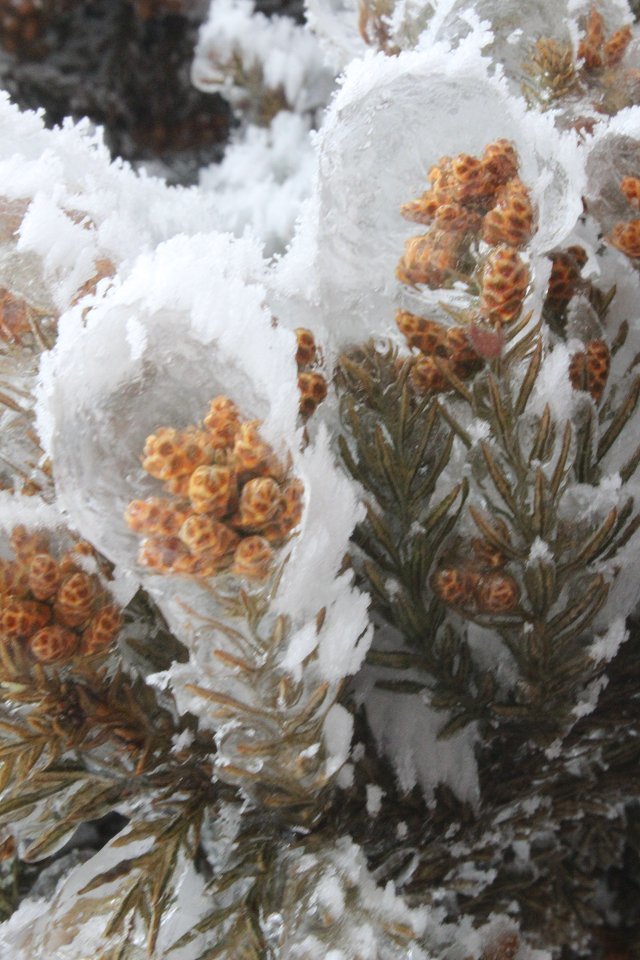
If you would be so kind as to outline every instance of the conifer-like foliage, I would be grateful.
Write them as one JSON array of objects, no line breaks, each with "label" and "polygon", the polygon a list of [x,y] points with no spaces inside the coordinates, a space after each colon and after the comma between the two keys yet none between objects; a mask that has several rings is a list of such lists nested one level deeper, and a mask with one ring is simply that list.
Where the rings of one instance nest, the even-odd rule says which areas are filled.
[{"label": "conifer-like foliage", "polygon": [[[226,89],[243,117],[230,155],[262,159],[261,183],[286,195],[286,137],[316,125],[317,180],[298,170],[292,188],[312,195],[287,253],[268,261],[264,249],[285,230],[267,201],[209,171],[214,190],[179,191],[109,161],[91,133],[70,127],[54,132],[0,100],[0,265],[0,955],[21,960],[636,960],[640,959],[640,637],[636,567],[640,538],[640,126],[636,29],[619,4],[519,5],[499,13],[482,0],[464,17],[458,3],[309,5],[334,66],[303,26],[260,14],[242,0],[217,0],[199,43],[193,75],[203,90]],[[31,3],[3,15],[0,32],[14,52],[48,34],[56,5]],[[184,2],[133,3],[144,24],[184,13]],[[336,70],[367,47],[378,49],[350,67],[324,121],[320,115]],[[228,236],[229,208],[241,201],[263,246],[243,226]]]}]

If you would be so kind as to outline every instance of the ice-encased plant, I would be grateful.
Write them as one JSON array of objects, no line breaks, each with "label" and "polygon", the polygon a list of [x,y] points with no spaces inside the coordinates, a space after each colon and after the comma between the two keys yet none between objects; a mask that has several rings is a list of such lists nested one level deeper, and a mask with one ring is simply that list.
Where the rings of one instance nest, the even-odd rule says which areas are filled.
[{"label": "ice-encased plant", "polygon": [[[301,451],[302,435],[296,424],[298,404],[295,336],[275,325],[264,303],[261,260],[253,244],[210,235],[188,241],[177,238],[142,260],[123,284],[113,290],[83,318],[79,310],[63,319],[56,348],[43,365],[42,428],[47,430],[59,497],[75,526],[111,560],[142,583],[191,657],[187,664],[176,665],[154,682],[170,685],[180,710],[197,714],[203,727],[216,729],[218,775],[235,783],[245,766],[248,793],[264,790],[305,801],[305,782],[313,796],[346,759],[351,729],[348,714],[334,704],[344,677],[357,671],[367,648],[366,598],[354,591],[351,574],[338,572],[349,534],[360,512],[348,481],[336,471],[325,431]],[[123,522],[127,505],[161,488],[140,466],[145,439],[167,423],[181,429],[202,419],[209,400],[220,395],[231,398],[248,423],[259,421],[261,437],[272,446],[279,467],[302,484],[302,517],[289,542],[276,549],[266,584],[223,570],[215,582],[194,568],[185,576],[145,570],[139,562],[140,539]],[[291,740],[289,760],[275,754],[278,738],[286,727]],[[323,725],[329,733],[326,764],[320,742]],[[183,272],[187,263],[191,280],[184,285]],[[118,356],[109,344],[120,343]],[[108,368],[101,358],[108,352]]]},{"label": "ice-encased plant", "polygon": [[[109,164],[96,139],[71,127],[53,133],[4,105],[2,360],[24,409],[12,410],[7,524],[2,569],[0,682],[4,691],[0,820],[12,869],[53,856],[31,898],[0,929],[0,948],[21,960],[54,955],[61,960],[230,957],[352,960],[522,960],[606,956],[638,918],[623,889],[636,883],[639,645],[628,617],[637,605],[638,293],[640,169],[628,10],[624,3],[550,5],[514,5],[362,4],[359,25],[346,4],[328,30],[351,16],[343,63],[366,42],[378,48],[351,65],[315,139],[316,181],[289,252],[276,264],[265,262],[259,240],[222,236],[215,228],[263,223],[269,254],[290,228],[272,230],[274,188],[255,192],[256,210],[233,209],[223,171],[208,184],[223,197],[174,190]],[[198,57],[215,61],[214,85],[237,89],[241,68],[272,109],[290,103],[272,119],[273,144],[295,143],[330,84],[301,29],[226,3],[213,11]],[[108,836],[84,849],[74,829],[104,814]],[[283,65],[275,40],[296,36],[296,57]],[[252,134],[242,142],[246,166],[267,144]],[[322,95],[298,85],[306,56]],[[225,62],[221,33],[235,40],[256,26]]]}]

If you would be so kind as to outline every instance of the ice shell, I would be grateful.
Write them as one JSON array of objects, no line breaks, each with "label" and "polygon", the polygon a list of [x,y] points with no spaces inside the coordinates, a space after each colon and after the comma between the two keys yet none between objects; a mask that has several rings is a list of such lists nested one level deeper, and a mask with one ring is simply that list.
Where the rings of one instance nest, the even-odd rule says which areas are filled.
[{"label": "ice shell", "polygon": [[[416,227],[402,219],[399,206],[425,191],[427,170],[443,156],[465,152],[479,156],[490,141],[503,137],[513,142],[520,157],[520,177],[530,190],[537,213],[538,229],[527,249],[534,262],[561,242],[579,217],[584,179],[583,161],[575,135],[557,133],[550,116],[528,112],[524,101],[511,95],[504,80],[488,74],[488,63],[476,52],[462,47],[452,53],[436,47],[428,52],[403,53],[394,58],[370,55],[351,65],[318,138],[319,167],[316,194],[303,217],[299,232],[274,281],[274,297],[283,320],[295,323],[295,273],[299,271],[298,287],[313,304],[316,333],[322,324],[334,349],[372,336],[391,334],[400,287],[394,272],[406,238],[416,233]],[[444,293],[440,290],[420,292],[421,304],[438,304]]]}]

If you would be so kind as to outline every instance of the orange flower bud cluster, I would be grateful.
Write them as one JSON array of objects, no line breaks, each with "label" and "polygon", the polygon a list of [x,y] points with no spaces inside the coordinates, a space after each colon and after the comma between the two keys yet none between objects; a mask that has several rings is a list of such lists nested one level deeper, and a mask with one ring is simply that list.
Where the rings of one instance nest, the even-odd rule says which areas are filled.
[{"label": "orange flower bud cluster", "polygon": [[[519,604],[520,588],[515,578],[505,571],[507,559],[503,552],[487,539],[475,537],[470,544],[465,544],[465,559],[463,563],[450,566],[442,566],[434,572],[430,581],[434,593],[446,604],[472,614],[489,615],[507,614],[515,610]],[[508,538],[506,531],[502,528],[501,533]]]},{"label": "orange flower bud cluster", "polygon": [[481,274],[480,314],[494,326],[510,323],[519,315],[529,282],[529,270],[517,252],[528,243],[534,231],[534,211],[528,190],[518,176],[519,160],[513,144],[505,140],[497,140],[486,147],[481,158],[463,154],[454,157],[444,157],[429,172],[430,188],[417,199],[401,206],[401,213],[407,220],[428,225],[427,233],[406,240],[404,253],[397,266],[396,275],[400,282],[413,286],[423,284],[435,289],[448,286],[462,278],[470,279],[480,257],[480,240],[492,247]]},{"label": "orange flower bud cluster", "polygon": [[591,9],[587,19],[585,36],[580,42],[578,49],[578,57],[584,61],[584,69],[588,72],[608,67],[616,66],[622,59],[632,38],[632,28],[628,25],[612,33],[609,38],[605,40],[605,28],[603,16],[594,5]]},{"label": "orange flower bud cluster", "polygon": [[319,405],[326,398],[328,390],[326,380],[322,373],[310,368],[318,364],[319,356],[312,331],[305,328],[297,328],[295,331],[297,342],[296,361],[299,373],[298,380],[298,387],[300,394],[300,401],[299,408],[301,416],[307,419],[314,413]]},{"label": "orange flower bud cluster", "polygon": [[131,501],[124,513],[129,528],[144,537],[138,557],[140,564],[160,574],[187,574],[205,578],[228,569],[235,575],[264,580],[273,565],[275,547],[283,544],[301,520],[303,509],[303,487],[299,481],[287,478],[285,469],[261,435],[259,421],[243,421],[234,403],[226,395],[213,398],[201,426],[192,426],[183,431],[163,426],[146,439],[142,463],[146,471],[163,483],[172,496]]},{"label": "orange flower bud cluster", "polygon": [[569,368],[569,378],[574,389],[588,392],[597,404],[601,401],[607,383],[611,361],[609,347],[603,339],[594,339],[587,342],[584,351],[579,351],[572,356]]},{"label": "orange flower bud cluster", "polygon": [[399,310],[396,316],[396,324],[405,337],[409,346],[418,348],[423,355],[417,359],[411,370],[411,377],[415,388],[420,392],[444,392],[452,389],[449,372],[460,379],[465,380],[475,375],[483,366],[483,361],[469,341],[466,328],[458,326],[448,328],[444,325],[418,316],[406,311]]},{"label": "orange flower bud cluster", "polygon": [[0,639],[5,646],[17,644],[35,660],[43,664],[60,664],[71,661],[75,657],[107,653],[122,628],[122,617],[118,607],[112,603],[95,575],[86,573],[77,562],[80,551],[76,550],[66,554],[58,561],[50,551],[47,538],[37,533],[30,533],[23,525],[13,529],[10,540],[15,560],[0,560]]}]

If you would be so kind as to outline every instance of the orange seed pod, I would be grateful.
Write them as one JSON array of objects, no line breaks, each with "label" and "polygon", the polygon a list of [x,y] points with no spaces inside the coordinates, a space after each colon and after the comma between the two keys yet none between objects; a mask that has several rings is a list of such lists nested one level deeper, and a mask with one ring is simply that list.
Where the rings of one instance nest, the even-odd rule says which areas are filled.
[{"label": "orange seed pod", "polygon": [[446,357],[446,337],[447,331],[444,325],[403,310],[399,310],[396,315],[396,323],[400,331],[405,337],[410,347],[415,347],[426,355],[438,354]]},{"label": "orange seed pod", "polygon": [[636,210],[640,208],[640,178],[632,176],[628,176],[623,178],[620,184],[620,189],[627,202]]},{"label": "orange seed pod", "polygon": [[188,491],[190,501],[194,511],[198,513],[210,513],[217,517],[222,517],[233,509],[237,500],[238,490],[235,474],[231,468],[226,466],[209,466],[201,465],[191,474]]},{"label": "orange seed pod", "polygon": [[210,442],[214,449],[219,449],[232,446],[240,427],[240,415],[238,409],[231,399],[224,395],[219,395],[211,401],[208,413],[203,422],[209,436]]},{"label": "orange seed pod", "polygon": [[103,652],[111,646],[122,628],[123,622],[120,610],[115,604],[108,604],[101,608],[91,619],[88,626],[83,632],[81,649],[83,654],[91,655]]},{"label": "orange seed pod", "polygon": [[234,525],[245,529],[258,529],[271,521],[279,512],[282,500],[280,487],[277,482],[270,477],[262,477],[249,480],[243,487],[240,498],[238,515],[233,520]]},{"label": "orange seed pod", "polygon": [[186,548],[178,537],[149,537],[144,540],[138,554],[138,564],[151,569],[160,574],[165,574],[171,571],[174,563],[179,556],[186,554]]},{"label": "orange seed pod", "polygon": [[533,227],[533,209],[528,190],[518,178],[512,178],[496,195],[497,204],[484,216],[482,231],[482,239],[489,244],[506,244],[512,247],[520,247],[525,245],[531,238]]},{"label": "orange seed pod", "polygon": [[452,172],[456,182],[456,200],[466,202],[490,195],[495,188],[489,176],[485,163],[477,157],[464,154],[461,154],[452,159]]},{"label": "orange seed pod", "polygon": [[145,500],[134,500],[128,506],[125,512],[125,519],[128,525],[134,532],[149,535],[176,536],[188,512],[186,505],[166,498],[150,497]]},{"label": "orange seed pod", "polygon": [[262,440],[259,432],[260,420],[242,422],[236,437],[233,452],[233,463],[239,473],[243,472],[265,474],[271,473],[275,466],[275,460],[272,448]]},{"label": "orange seed pod", "polygon": [[432,222],[438,210],[440,203],[435,195],[433,191],[426,191],[420,198],[406,203],[401,206],[400,211],[402,216],[409,221],[424,224],[428,224]]},{"label": "orange seed pod", "polygon": [[260,536],[251,536],[241,540],[236,548],[232,568],[232,572],[237,576],[253,579],[264,579],[268,574],[273,562],[273,551],[267,540]]},{"label": "orange seed pod", "polygon": [[484,363],[471,344],[468,336],[467,329],[461,326],[448,328],[446,341],[452,370],[460,379],[467,379],[473,376],[483,367]]},{"label": "orange seed pod", "polygon": [[182,432],[170,427],[162,427],[148,437],[144,449],[143,469],[151,475],[162,481],[191,474],[195,468],[208,459],[208,452],[206,448],[206,435],[193,430]]},{"label": "orange seed pod", "polygon": [[2,607],[0,614],[0,634],[11,640],[28,638],[51,622],[52,613],[49,605],[40,602],[27,600],[11,600]]},{"label": "orange seed pod", "polygon": [[606,239],[615,247],[627,256],[633,259],[640,258],[640,219],[636,219],[628,222],[621,222],[615,225]]},{"label": "orange seed pod", "polygon": [[179,535],[182,542],[192,554],[197,555],[205,552],[215,559],[223,557],[234,549],[238,539],[237,534],[226,525],[206,515],[193,515],[186,520],[181,529]]},{"label": "orange seed pod", "polygon": [[478,612],[488,614],[497,614],[510,612],[517,607],[520,595],[520,589],[515,579],[511,575],[496,571],[484,574],[480,579],[475,591],[478,608]]},{"label": "orange seed pod", "polygon": [[585,261],[581,262],[580,250],[584,255],[582,248],[574,247],[551,255],[552,265],[545,301],[545,309],[561,316],[565,311],[569,303],[578,290],[582,280],[580,270]]},{"label": "orange seed pod", "polygon": [[[452,389],[450,382],[442,371],[437,365],[432,357],[420,357],[412,367],[410,375],[412,384],[415,390],[420,393],[432,393],[445,392]],[[448,361],[442,359],[441,363],[444,368],[448,366]]]},{"label": "orange seed pod", "polygon": [[26,301],[16,297],[7,288],[0,288],[0,339],[10,343],[20,344],[24,335],[30,332],[30,326],[28,316],[28,307]]},{"label": "orange seed pod", "polygon": [[569,367],[569,376],[573,389],[589,392],[595,402],[599,403],[602,398],[608,378],[610,367],[610,351],[605,341],[601,339],[594,339],[587,343],[584,351],[580,351],[572,356]]},{"label": "orange seed pod", "polygon": [[480,303],[480,313],[496,325],[508,324],[515,320],[521,311],[527,291],[530,277],[528,268],[515,249],[502,244],[491,252],[486,261],[482,277],[482,293]]},{"label": "orange seed pod", "polygon": [[78,636],[71,630],[59,625],[51,625],[40,630],[29,639],[29,648],[32,655],[37,661],[46,664],[66,661],[72,658],[78,648]]},{"label": "orange seed pod", "polygon": [[425,235],[409,238],[405,243],[405,249],[396,269],[396,276],[399,281],[411,286],[422,284],[435,288],[445,285],[455,274],[460,246],[462,238],[460,234],[433,229]]},{"label": "orange seed pod", "polygon": [[327,396],[327,382],[323,375],[317,372],[311,372],[307,371],[299,374],[298,379],[298,388],[300,392],[299,408],[301,415],[307,417],[311,416]]},{"label": "orange seed pod", "polygon": [[514,145],[506,139],[499,139],[487,145],[483,153],[482,161],[489,180],[497,187],[517,176],[518,170],[518,157]]},{"label": "orange seed pod", "polygon": [[315,362],[317,357],[317,350],[314,337],[312,332],[305,328],[295,328],[295,332],[297,344],[296,361],[299,370]]},{"label": "orange seed pod", "polygon": [[28,566],[25,564],[2,560],[0,563],[0,595],[11,594],[15,599],[26,598],[30,591],[28,576]]},{"label": "orange seed pod", "polygon": [[431,576],[431,586],[435,594],[447,605],[467,607],[474,603],[474,592],[480,579],[479,575],[474,572],[456,568],[441,568]]},{"label": "orange seed pod", "polygon": [[60,574],[57,562],[48,552],[33,555],[29,565],[28,580],[30,590],[36,599],[43,601],[52,598],[57,592],[60,582]]},{"label": "orange seed pod", "polygon": [[609,67],[615,66],[622,60],[631,41],[632,37],[631,25],[626,25],[613,33],[603,46],[603,57],[605,65]]},{"label": "orange seed pod", "polygon": [[47,552],[48,548],[48,539],[45,534],[39,533],[29,533],[24,525],[19,525],[14,527],[10,536],[10,544],[13,551],[17,558],[24,561],[29,560],[34,554]]}]

